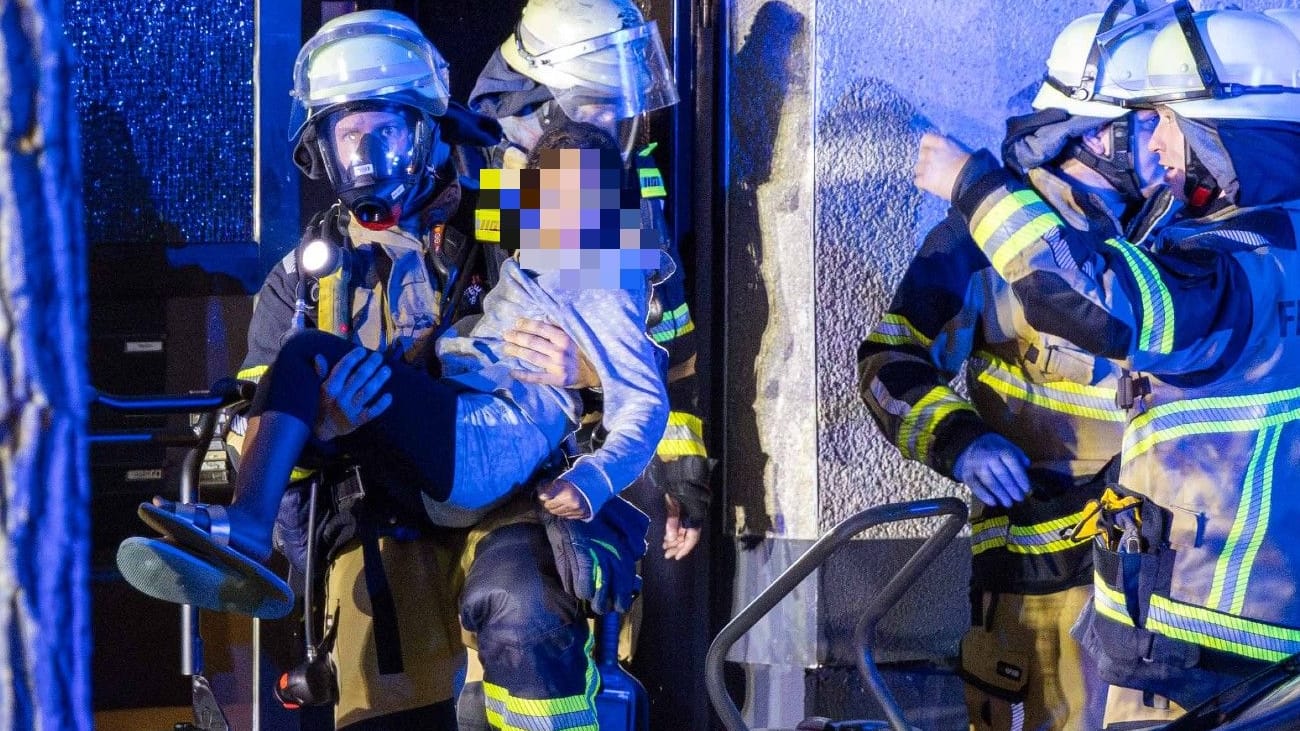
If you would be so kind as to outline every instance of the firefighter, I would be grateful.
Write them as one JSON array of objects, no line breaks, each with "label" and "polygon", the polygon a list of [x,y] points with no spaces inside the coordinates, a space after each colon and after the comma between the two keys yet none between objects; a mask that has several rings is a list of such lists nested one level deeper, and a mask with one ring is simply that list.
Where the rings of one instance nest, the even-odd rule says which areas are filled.
[{"label": "firefighter", "polygon": [[1294,524],[1299,504],[1285,488],[1299,477],[1300,335],[1294,326],[1295,303],[1300,301],[1300,265],[1295,224],[1300,182],[1295,173],[1300,140],[1300,42],[1283,26],[1260,13],[1231,9],[1195,12],[1183,1],[1131,20],[1098,44],[1103,59],[1124,36],[1156,28],[1145,73],[1126,82],[1160,115],[1149,147],[1159,158],[1165,181],[1185,204],[1179,220],[1163,227],[1143,249],[1122,238],[1073,231],[1042,198],[1002,170],[986,151],[971,155],[957,142],[932,133],[923,137],[916,167],[917,186],[953,201],[978,245],[1024,306],[1030,324],[1120,366],[1119,403],[1127,412],[1118,480],[1077,532],[1094,540],[1094,600],[1080,621],[1079,634],[1104,680],[1188,707],[1300,649],[1300,608],[1292,565],[1300,555]]},{"label": "firefighter", "polygon": [[[327,335],[287,338],[297,328],[313,327],[367,346],[317,366],[325,408],[312,436],[325,444],[397,406],[381,387],[399,371],[393,359],[437,371],[434,342],[455,319],[478,311],[502,259],[465,234],[474,231],[476,151],[498,143],[498,125],[447,100],[446,63],[410,20],[389,10],[354,12],[329,21],[302,47],[295,68],[295,161],[308,176],[329,181],[340,202],[313,220],[300,247],[267,276],[250,327],[250,349],[240,376],[259,379],[287,343],[342,341]],[[333,702],[339,729],[456,729],[453,681],[464,656],[461,625],[476,633],[488,679],[511,699],[492,720],[497,727],[592,728],[595,724],[593,664],[589,658],[586,606],[572,588],[581,585],[558,564],[535,498],[525,491],[489,513],[447,510],[392,482],[402,470],[371,460],[352,470],[324,461],[325,513],[314,536],[327,568],[323,641],[318,663],[282,676],[277,692],[286,704]],[[218,568],[208,574],[176,571],[189,582],[216,581],[218,601],[249,612],[230,587],[276,586],[247,565],[232,579],[234,560],[222,564],[221,534],[260,559],[244,536],[223,530],[220,507],[142,506],[142,517],[177,540],[191,522],[209,536],[206,555]],[[596,578],[602,599],[623,606],[635,595],[635,542],[645,544],[642,533],[584,548],[630,555],[622,564],[578,565]],[[305,494],[292,488],[281,505],[278,544],[303,567]],[[541,358],[532,380],[545,382],[547,370],[576,379],[577,357],[569,338],[552,359]],[[569,494],[559,480],[539,500],[548,511],[590,518],[597,501],[565,506]],[[256,475],[298,455],[281,451],[249,449],[240,466]],[[534,428],[493,416],[493,428],[524,440]],[[316,243],[351,261],[339,267],[317,253]],[[513,454],[495,454],[493,469],[508,468]],[[130,543],[168,553],[165,541]],[[632,337],[653,350],[637,322]],[[257,428],[264,432],[277,413],[268,411]],[[435,523],[464,525],[467,531],[434,527]]]},{"label": "firefighter", "polygon": [[[1004,281],[971,242],[964,221],[955,210],[930,232],[909,266],[887,312],[859,348],[859,392],[881,429],[904,455],[966,485],[972,495],[972,626],[961,645],[960,664],[972,729],[1023,729],[1095,729],[1099,726],[1105,689],[1068,629],[1092,596],[1091,546],[1070,539],[1061,528],[1078,523],[1089,500],[1100,497],[1108,467],[1119,450],[1124,414],[1113,402],[1120,369],[1058,338],[1035,330]],[[1119,104],[1122,88],[1085,81],[1085,69],[1100,25],[1118,19],[1098,13],[1076,18],[1057,37],[1048,56],[1046,77],[1032,103],[1033,113],[1010,119],[1002,157],[1019,178],[1059,209],[1072,228],[1117,236],[1161,182],[1145,146],[1154,125],[1154,113],[1128,111]],[[1152,33],[1130,38],[1123,58],[1112,59],[1111,69],[1123,63],[1143,69]],[[966,398],[950,386],[965,365]]]}]

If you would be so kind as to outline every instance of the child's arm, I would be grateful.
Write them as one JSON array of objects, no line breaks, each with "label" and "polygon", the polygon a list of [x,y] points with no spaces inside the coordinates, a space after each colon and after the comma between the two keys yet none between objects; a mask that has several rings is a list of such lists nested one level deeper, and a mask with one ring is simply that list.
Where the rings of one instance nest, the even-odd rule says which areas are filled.
[{"label": "child's arm", "polygon": [[577,343],[598,374],[604,401],[602,425],[608,434],[599,448],[581,457],[547,489],[555,514],[569,516],[574,496],[563,482],[575,488],[584,503],[580,518],[589,520],[608,499],[625,488],[640,475],[654,454],[667,422],[667,395],[656,357],[656,346],[644,332],[648,293],[644,286],[627,289],[592,289],[550,292],[560,306],[564,322],[558,323]]},{"label": "child's arm", "polygon": [[581,491],[571,482],[561,479],[557,479],[542,484],[538,490],[538,498],[543,508],[552,514],[562,518],[585,520],[591,517],[586,499]]}]

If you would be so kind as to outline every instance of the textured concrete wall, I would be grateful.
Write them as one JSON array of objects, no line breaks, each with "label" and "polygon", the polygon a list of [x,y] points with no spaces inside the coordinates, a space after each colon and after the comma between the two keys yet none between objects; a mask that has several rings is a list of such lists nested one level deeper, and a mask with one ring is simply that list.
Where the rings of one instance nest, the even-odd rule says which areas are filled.
[{"label": "textured concrete wall", "polygon": [[[883,310],[921,236],[943,215],[944,205],[913,190],[910,172],[920,131],[934,126],[978,145],[996,144],[1006,114],[1025,110],[1056,29],[1093,6],[1084,2],[1046,3],[1032,13],[1010,0],[963,3],[881,0],[870,3],[818,0],[736,0],[731,7],[730,117],[732,124],[728,210],[728,401],[727,486],[739,533],[771,538],[758,549],[738,552],[736,608],[760,590],[820,533],[857,510],[888,502],[959,493],[955,485],[902,458],[879,434],[856,394],[856,346]],[[754,631],[734,656],[753,662],[809,666],[845,655],[833,627],[827,629],[817,610],[821,595],[844,597],[843,607],[822,607],[823,617],[845,611],[888,578],[878,568],[867,576],[824,576],[807,584]],[[930,605],[933,616],[918,618],[934,627],[953,627],[926,642],[933,654],[955,642],[967,574],[962,551],[926,578],[950,589],[952,601]],[[937,524],[921,522],[876,528],[868,536],[915,539],[927,535]],[[821,591],[826,582],[834,582],[836,592]]]},{"label": "textured concrete wall", "polygon": [[[1026,112],[1055,33],[1075,16],[1102,7],[1096,0],[1032,4],[1002,0],[967,2],[816,2],[815,181],[815,247],[817,307],[818,479],[822,530],[865,506],[898,500],[962,493],[953,484],[899,457],[897,450],[880,435],[856,395],[855,348],[880,316],[924,233],[943,216],[945,205],[913,188],[911,173],[920,132],[933,127],[978,146],[997,146],[1006,116]],[[892,532],[916,537],[927,526],[919,523],[898,525]]]}]

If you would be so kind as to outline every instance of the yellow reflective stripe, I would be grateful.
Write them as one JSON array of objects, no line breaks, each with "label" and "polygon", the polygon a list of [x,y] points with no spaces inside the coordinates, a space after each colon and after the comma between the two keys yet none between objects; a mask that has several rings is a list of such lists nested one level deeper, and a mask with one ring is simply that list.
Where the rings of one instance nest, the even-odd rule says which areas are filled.
[{"label": "yellow reflective stripe", "polygon": [[315,469],[296,467],[291,471],[290,482],[292,482],[304,479],[314,474]]},{"label": "yellow reflective stripe", "polygon": [[1271,513],[1272,478],[1278,446],[1279,428],[1270,427],[1259,434],[1244,478],[1236,514],[1228,537],[1217,562],[1207,605],[1218,610],[1235,614],[1242,612],[1250,574],[1260,545],[1266,533]]},{"label": "yellow reflective stripe", "polygon": [[501,212],[497,209],[475,209],[475,235],[478,240],[490,243],[500,243],[501,239]]},{"label": "yellow reflective stripe", "polygon": [[643,159],[638,160],[638,175],[642,196],[646,198],[661,198],[666,197],[666,190],[663,184],[662,175],[652,157],[652,153],[659,143],[655,142],[648,145],[638,153],[638,157]]},{"label": "yellow reflective stripe", "polygon": [[919,344],[928,349],[933,343],[932,339],[927,337],[912,325],[905,316],[894,313],[885,313],[882,319],[872,330],[867,337],[867,341],[888,345]]},{"label": "yellow reflective stripe", "polygon": [[480,188],[484,190],[501,190],[503,187],[503,168],[485,168],[480,171]]},{"label": "yellow reflective stripe", "polygon": [[703,442],[702,423],[699,417],[683,412],[673,411],[669,413],[668,422],[663,438],[659,442],[656,452],[661,458],[668,460],[684,456],[693,456],[708,457],[707,450]]},{"label": "yellow reflective stripe", "polygon": [[971,533],[972,553],[976,555],[1006,545],[1008,532],[1009,520],[1006,516],[998,516],[993,518],[971,522]]},{"label": "yellow reflective stripe", "polygon": [[1130,459],[1163,442],[1195,435],[1252,431],[1285,424],[1300,419],[1300,387],[1271,393],[1242,396],[1227,396],[1179,401],[1159,405],[1134,418],[1125,436],[1123,451],[1125,459]]},{"label": "yellow reflective stripe", "polygon": [[1260,547],[1267,532],[1271,516],[1271,502],[1276,459],[1280,442],[1281,428],[1269,428],[1265,438],[1271,437],[1271,444],[1266,443],[1263,450],[1265,457],[1260,483],[1260,496],[1258,513],[1253,519],[1254,535],[1247,548],[1245,556],[1239,564],[1236,594],[1230,612],[1236,614],[1243,611],[1249,579]]},{"label": "yellow reflective stripe", "polygon": [[1277,662],[1300,651],[1300,630],[1270,624],[1181,603],[1159,595],[1152,595],[1145,628],[1173,638],[1259,660]]},{"label": "yellow reflective stripe", "polygon": [[694,330],[694,325],[693,321],[687,321],[684,326],[675,329],[660,331],[651,331],[652,338],[656,343],[661,344],[672,340],[683,335],[690,333]]},{"label": "yellow reflective stripe", "polygon": [[506,728],[503,712],[504,710],[504,699],[493,698],[492,693],[495,688],[488,683],[484,682],[485,704],[485,714],[491,728],[502,729]]},{"label": "yellow reflective stripe", "polygon": [[1113,238],[1106,240],[1107,244],[1121,253],[1137,284],[1143,311],[1138,347],[1143,351],[1164,354],[1172,353],[1175,322],[1172,299],[1153,263],[1130,244]]},{"label": "yellow reflective stripe", "polygon": [[703,436],[702,425],[702,421],[699,417],[685,412],[677,411],[670,411],[668,418],[668,424],[669,428],[677,427],[684,429],[691,435],[702,440]]},{"label": "yellow reflective stripe", "polygon": [[1094,609],[1099,614],[1126,626],[1135,626],[1127,611],[1125,598],[1123,594],[1107,585],[1099,573],[1094,572]]},{"label": "yellow reflective stripe", "polygon": [[1028,380],[1020,368],[981,352],[978,356],[987,361],[989,367],[978,373],[977,380],[1003,396],[1018,399],[1036,407],[1073,416],[1103,421],[1122,423],[1127,419],[1126,413],[1115,406],[1113,389],[1077,384],[1065,380],[1048,383],[1034,383]]},{"label": "yellow reflective stripe", "polygon": [[340,297],[347,296],[343,289],[343,272],[341,268],[331,273],[319,278],[318,299],[318,328],[323,331],[337,334],[341,323],[335,322],[335,314],[338,310],[336,303]]},{"label": "yellow reflective stripe", "polygon": [[237,379],[257,382],[269,369],[269,365],[259,365],[238,371],[236,375]]},{"label": "yellow reflective stripe", "polygon": [[1086,513],[1086,509],[1074,514],[1028,525],[1010,525],[1007,517],[999,517],[971,523],[972,552],[976,555],[995,548],[1004,547],[1011,553],[1026,555],[1044,555],[1076,548],[1081,544],[1066,537],[1065,532],[1082,521]]},{"label": "yellow reflective stripe", "polygon": [[[599,595],[605,584],[602,566],[599,557],[593,548],[586,548],[593,571],[593,584],[596,595]],[[610,547],[608,543],[595,542],[602,545],[608,550]],[[614,555],[618,555],[617,549],[613,550]]]},{"label": "yellow reflective stripe", "polygon": [[513,697],[506,688],[484,680],[483,684],[488,718],[493,727],[507,731],[599,731],[595,705],[595,698],[600,684],[592,654],[594,643],[594,633],[589,632],[584,651],[586,662],[585,685],[583,694],[553,699],[528,699]]},{"label": "yellow reflective stripe", "polygon": [[1052,229],[1065,226],[1058,215],[1031,190],[1011,191],[991,206],[988,211],[973,222],[972,237],[987,256],[995,269],[1000,273],[1004,273],[1008,263]]},{"label": "yellow reflective stripe", "polygon": [[664,198],[668,194],[664,186],[660,172],[656,169],[650,171],[644,170],[640,171],[639,178],[641,193],[643,198]]},{"label": "yellow reflective stripe", "polygon": [[[598,687],[598,680],[593,661],[587,659],[586,686],[583,694],[554,699],[529,699],[513,697],[504,687],[483,681],[488,720],[492,727],[508,731],[599,731],[595,707],[595,697]],[[590,659],[592,643],[590,638],[587,643],[587,654]]]},{"label": "yellow reflective stripe", "polygon": [[678,327],[690,320],[689,305],[684,302],[674,309],[663,314],[663,322],[668,322],[674,327]]},{"label": "yellow reflective stripe", "polygon": [[1049,231],[1062,225],[1062,220],[1054,213],[1048,212],[1037,216],[1004,240],[989,257],[994,269],[1000,273],[1004,272],[1009,262],[1031,245],[1041,239]]},{"label": "yellow reflective stripe", "polygon": [[991,207],[979,220],[973,230],[972,238],[982,248],[993,234],[1006,223],[1015,213],[1032,204],[1042,204],[1041,200],[1032,190],[1019,190],[1007,194]]},{"label": "yellow reflective stripe", "polygon": [[665,438],[660,441],[656,449],[656,454],[665,459],[678,458],[684,456],[691,456],[708,457],[707,450],[703,444],[695,440]]},{"label": "yellow reflective stripe", "polygon": [[661,344],[688,333],[694,331],[694,324],[691,318],[688,303],[683,303],[675,309],[664,313],[662,320],[650,331],[652,339],[657,343]]},{"label": "yellow reflective stripe", "polygon": [[1079,542],[1072,540],[1066,536],[1068,530],[1083,520],[1088,512],[1085,508],[1073,514],[1034,524],[1023,526],[1011,526],[1008,542],[1008,550],[1013,553],[1036,555],[1043,555],[1072,549],[1079,546]]},{"label": "yellow reflective stripe", "polygon": [[933,429],[945,418],[954,412],[964,410],[974,412],[973,407],[946,386],[937,386],[917,401],[902,419],[896,439],[896,443],[905,456],[925,463],[934,439]]}]

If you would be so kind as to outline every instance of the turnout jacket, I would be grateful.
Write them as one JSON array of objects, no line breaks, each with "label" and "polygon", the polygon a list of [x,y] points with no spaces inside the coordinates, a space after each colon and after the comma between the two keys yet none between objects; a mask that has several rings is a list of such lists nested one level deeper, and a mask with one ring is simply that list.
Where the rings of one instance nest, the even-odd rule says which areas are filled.
[{"label": "turnout jacket", "polygon": [[258,294],[249,328],[248,351],[238,377],[256,382],[274,360],[284,340],[292,334],[296,303],[302,286],[305,306],[303,325],[345,335],[364,347],[385,352],[396,350],[409,362],[436,363],[431,342],[456,318],[481,312],[481,301],[501,261],[492,258],[495,247],[483,247],[462,232],[472,230],[472,203],[460,205],[465,188],[459,179],[448,185],[426,212],[431,221],[422,237],[395,228],[373,232],[352,222],[339,204],[319,215],[303,236],[320,236],[351,252],[348,281],[337,280],[337,275],[327,275],[316,287],[297,267],[296,252],[290,252],[268,274]]},{"label": "turnout jacket", "polygon": [[[1297,202],[1289,167],[1256,167],[1282,173],[1249,179],[1238,164],[1230,192],[1211,214],[1170,225],[1157,234],[1148,252],[1121,238],[1074,232],[1040,196],[1004,172],[988,152],[980,152],[966,165],[954,190],[954,201],[977,244],[1023,305],[1030,325],[1068,340],[1125,368],[1124,390],[1132,394],[1123,436],[1120,483],[1143,500],[1140,539],[1098,546],[1094,609],[1099,620],[1247,658],[1274,661],[1300,651],[1300,603],[1295,580],[1300,558],[1300,392],[1300,257],[1296,250]],[[1264,149],[1273,130],[1261,129],[1231,139],[1251,139],[1251,150]],[[1141,552],[1139,565],[1123,555]]]},{"label": "turnout jacket", "polygon": [[[481,164],[471,148],[455,146],[448,171],[450,180],[423,212],[425,233],[418,237],[396,227],[374,232],[354,224],[340,203],[317,215],[304,233],[304,239],[323,238],[351,251],[346,283],[337,272],[321,278],[318,287],[297,268],[296,251],[291,251],[269,271],[255,299],[247,340],[247,351],[237,375],[242,380],[259,381],[294,330],[299,293],[303,295],[302,327],[317,328],[344,335],[358,344],[381,352],[398,353],[410,363],[423,363],[435,374],[438,366],[432,343],[457,318],[481,313],[482,301],[502,261],[496,254],[500,247],[485,247],[464,233],[473,231],[474,196]],[[230,446],[236,454],[242,449],[243,417],[232,420]],[[299,480],[311,474],[310,468],[294,470],[292,479]]]},{"label": "turnout jacket", "polygon": [[[1091,549],[1088,543],[1071,540],[1066,534],[1082,519],[1086,502],[1101,495],[1100,474],[1118,451],[1125,415],[1114,403],[1119,368],[1031,325],[1009,287],[974,245],[961,215],[954,210],[928,236],[910,264],[885,315],[859,347],[859,391],[877,423],[906,458],[917,460],[951,479],[956,458],[977,438],[994,431],[1020,447],[1030,459],[1029,473],[1034,490],[1027,499],[1009,509],[977,503],[972,513],[972,585],[977,590],[1036,594],[1051,593],[1091,582]],[[1068,216],[1073,227],[1114,235],[1118,225],[1104,201],[1072,190],[1065,180],[1042,167],[1030,171],[1031,183]],[[964,366],[966,397],[950,385]]]}]

